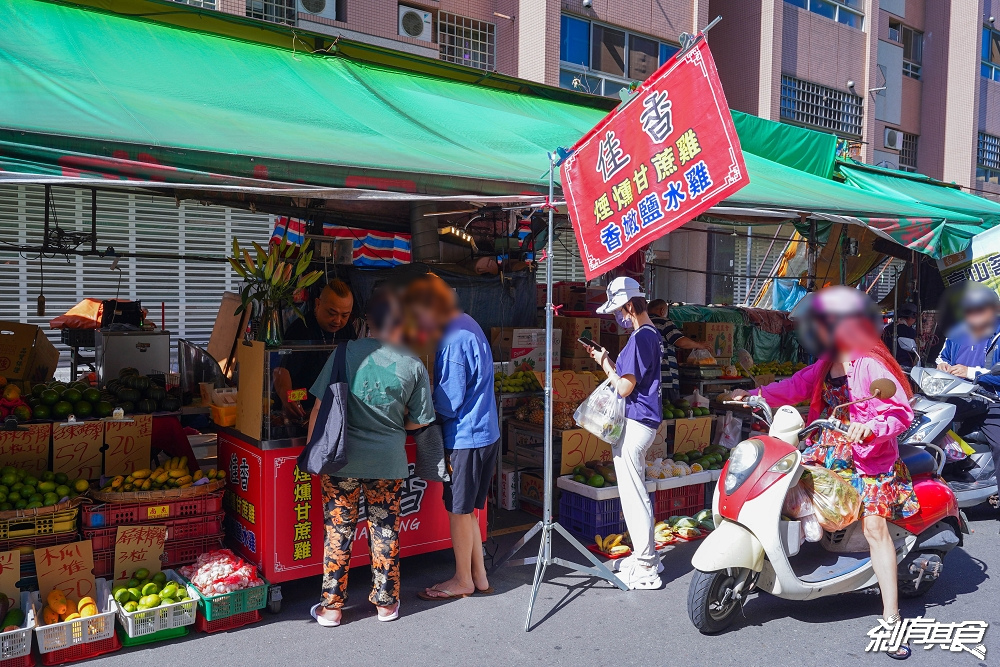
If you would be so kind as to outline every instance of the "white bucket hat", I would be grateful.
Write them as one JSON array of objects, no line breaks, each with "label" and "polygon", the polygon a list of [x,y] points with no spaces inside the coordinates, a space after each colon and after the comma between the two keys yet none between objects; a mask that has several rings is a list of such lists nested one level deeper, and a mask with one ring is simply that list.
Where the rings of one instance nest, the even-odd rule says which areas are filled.
[{"label": "white bucket hat", "polygon": [[607,288],[607,300],[604,304],[597,308],[597,313],[602,314],[609,314],[620,309],[630,300],[634,297],[646,297],[640,285],[636,280],[628,277],[618,277],[613,280]]}]

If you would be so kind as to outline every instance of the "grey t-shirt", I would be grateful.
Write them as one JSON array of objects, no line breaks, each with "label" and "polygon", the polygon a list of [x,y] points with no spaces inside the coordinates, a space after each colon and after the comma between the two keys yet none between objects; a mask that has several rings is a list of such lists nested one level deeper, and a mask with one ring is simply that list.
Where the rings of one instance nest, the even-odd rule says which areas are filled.
[{"label": "grey t-shirt", "polygon": [[[335,475],[340,478],[383,479],[405,479],[409,476],[405,450],[405,421],[421,424],[433,422],[435,416],[428,373],[420,360],[406,351],[371,338],[349,341],[345,361],[350,392],[346,412],[347,465]],[[329,385],[334,357],[332,353],[309,392],[321,401]]]}]

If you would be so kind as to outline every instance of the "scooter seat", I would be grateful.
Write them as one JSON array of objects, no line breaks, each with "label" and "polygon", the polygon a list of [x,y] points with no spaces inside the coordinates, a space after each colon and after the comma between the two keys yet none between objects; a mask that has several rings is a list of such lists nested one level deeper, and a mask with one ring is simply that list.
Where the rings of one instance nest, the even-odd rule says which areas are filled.
[{"label": "scooter seat", "polygon": [[935,473],[937,469],[937,462],[934,456],[922,448],[916,446],[903,444],[899,446],[899,451],[900,457],[908,469],[911,476],[923,474]]}]

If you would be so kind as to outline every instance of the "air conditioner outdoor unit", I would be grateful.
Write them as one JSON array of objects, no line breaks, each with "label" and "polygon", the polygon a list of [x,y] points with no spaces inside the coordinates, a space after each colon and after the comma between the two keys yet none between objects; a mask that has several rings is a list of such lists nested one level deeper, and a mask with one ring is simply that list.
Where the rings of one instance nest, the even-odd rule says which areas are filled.
[{"label": "air conditioner outdoor unit", "polygon": [[897,150],[901,150],[902,144],[902,133],[899,131],[888,127],[885,128],[884,141],[884,147],[888,149]]},{"label": "air conditioner outdoor unit", "polygon": [[399,22],[398,35],[429,42],[433,40],[433,16],[431,12],[415,8],[399,5]]},{"label": "air conditioner outdoor unit", "polygon": [[297,0],[297,8],[298,12],[314,16],[319,16],[331,20],[337,20],[336,11],[336,0]]}]

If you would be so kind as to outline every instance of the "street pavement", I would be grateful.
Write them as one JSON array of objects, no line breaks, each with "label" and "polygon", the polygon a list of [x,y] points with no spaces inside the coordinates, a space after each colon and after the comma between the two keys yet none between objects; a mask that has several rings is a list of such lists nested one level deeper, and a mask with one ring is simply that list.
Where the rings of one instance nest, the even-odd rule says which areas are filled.
[{"label": "street pavement", "polygon": [[[866,654],[867,635],[881,609],[878,593],[856,593],[803,602],[787,601],[764,595],[751,597],[733,628],[718,636],[702,636],[687,618],[686,604],[694,543],[671,548],[664,557],[663,590],[622,592],[608,584],[556,567],[550,568],[536,605],[532,631],[523,630],[533,574],[533,567],[504,567],[491,579],[497,593],[444,603],[423,602],[414,593],[450,576],[453,561],[448,551],[405,559],[402,564],[403,590],[400,620],[390,623],[377,623],[374,608],[367,600],[371,577],[366,567],[352,572],[344,624],[337,628],[320,628],[307,614],[320,592],[320,577],[283,584],[283,609],[276,615],[265,613],[262,623],[211,636],[193,632],[184,639],[121,651],[89,662],[96,667],[113,667],[167,659],[174,665],[223,667],[256,664],[291,664],[304,666],[387,665],[646,665],[831,666],[897,664],[885,655]],[[902,601],[903,616],[933,618],[941,621],[1000,620],[1000,581],[990,578],[991,567],[1000,568],[999,513],[986,506],[967,511],[974,533],[946,558],[943,577],[922,599]],[[992,627],[986,633],[987,658],[984,663],[968,653],[950,653],[939,648],[915,650],[907,666],[970,667],[1000,664],[1000,627]],[[522,534],[517,530],[498,536],[489,546],[502,552]],[[556,555],[580,562],[574,551],[556,537]],[[537,554],[537,537],[522,553]]]}]

